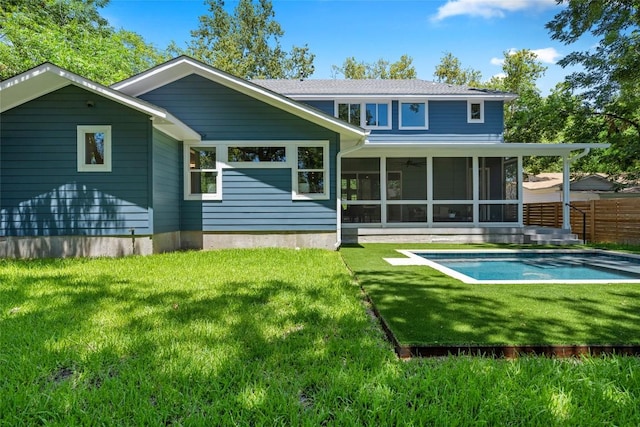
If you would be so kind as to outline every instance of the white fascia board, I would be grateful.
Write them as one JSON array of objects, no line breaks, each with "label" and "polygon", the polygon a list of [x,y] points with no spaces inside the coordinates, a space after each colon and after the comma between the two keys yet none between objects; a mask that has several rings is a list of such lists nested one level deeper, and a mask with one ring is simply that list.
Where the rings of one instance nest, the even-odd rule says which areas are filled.
[{"label": "white fascia board", "polygon": [[324,94],[314,95],[306,93],[304,94],[288,94],[285,96],[298,101],[311,101],[334,100],[356,100],[377,99],[390,101],[394,100],[415,99],[423,99],[449,101],[475,99],[479,100],[500,101],[512,101],[518,97],[514,95],[466,94],[400,94],[345,94]]},{"label": "white fascia board", "polygon": [[367,133],[362,129],[327,115],[310,107],[302,105],[290,98],[276,93],[248,81],[219,70],[187,57],[179,57],[144,73],[113,85],[112,88],[134,96],[138,96],[194,73],[202,77],[215,82],[302,118],[311,121],[336,132],[347,138],[354,137],[364,139]]},{"label": "white fascia board", "polygon": [[559,143],[555,144],[543,143],[449,143],[445,142],[439,143],[421,143],[417,142],[407,143],[374,143],[367,141],[359,154],[361,155],[368,151],[374,155],[374,151],[394,152],[398,155],[398,150],[409,150],[413,153],[435,156],[531,156],[567,156],[576,151],[582,151],[603,148],[608,148],[611,144],[593,143],[581,143],[573,144]]}]

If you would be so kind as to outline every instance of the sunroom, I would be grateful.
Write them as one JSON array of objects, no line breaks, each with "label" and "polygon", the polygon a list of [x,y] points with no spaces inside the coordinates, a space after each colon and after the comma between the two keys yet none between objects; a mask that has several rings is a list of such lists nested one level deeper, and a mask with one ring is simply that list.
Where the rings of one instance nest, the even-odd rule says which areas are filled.
[{"label": "sunroom", "polygon": [[354,147],[341,155],[339,187],[341,228],[349,235],[359,230],[391,229],[412,229],[417,233],[422,229],[453,229],[464,235],[466,229],[523,228],[523,200],[522,193],[523,157],[532,155],[543,156],[558,156],[562,158],[567,182],[572,161],[588,153],[591,148],[604,148],[597,144],[534,144],[512,143],[456,143],[452,144],[434,143],[366,143],[359,148]]}]

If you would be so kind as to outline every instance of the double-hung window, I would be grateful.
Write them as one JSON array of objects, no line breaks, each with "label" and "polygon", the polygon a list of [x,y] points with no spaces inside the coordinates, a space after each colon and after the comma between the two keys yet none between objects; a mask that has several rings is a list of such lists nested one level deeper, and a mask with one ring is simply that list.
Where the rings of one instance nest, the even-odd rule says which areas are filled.
[{"label": "double-hung window", "polygon": [[301,143],[296,146],[296,165],[293,169],[294,198],[299,199],[327,199],[329,196],[328,153],[329,149],[328,144],[324,143]]},{"label": "double-hung window", "polygon": [[111,126],[107,125],[82,125],[77,127],[77,168],[78,172],[111,172],[112,165],[111,162]]},{"label": "double-hung window", "polygon": [[372,129],[390,129],[391,123],[390,114],[391,110],[389,102],[346,102],[344,103],[337,103],[336,109],[338,118],[351,124],[365,128]]},{"label": "double-hung window", "polygon": [[402,101],[400,104],[400,129],[428,129],[428,102],[424,101]]},{"label": "double-hung window", "polygon": [[187,176],[185,180],[185,193],[186,199],[195,200],[216,200],[220,199],[221,193],[221,183],[217,159],[217,148],[214,146],[198,145],[198,146],[185,144],[185,157],[188,158],[188,167]]}]

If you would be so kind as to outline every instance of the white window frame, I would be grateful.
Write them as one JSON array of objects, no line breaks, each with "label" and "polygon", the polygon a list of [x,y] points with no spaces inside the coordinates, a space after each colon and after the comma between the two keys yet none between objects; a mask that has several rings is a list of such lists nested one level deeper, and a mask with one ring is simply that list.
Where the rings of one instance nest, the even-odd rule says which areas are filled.
[{"label": "white window frame", "polygon": [[[470,123],[484,123],[485,113],[484,104],[484,100],[468,100],[467,103],[467,122]],[[480,105],[480,118],[478,119],[473,119],[472,116],[472,107],[475,103]]]},{"label": "white window frame", "polygon": [[[221,149],[219,144],[211,142],[185,142],[183,147],[184,171],[184,200],[222,200],[222,172],[220,156]],[[190,153],[192,148],[215,148],[216,152],[216,169],[191,169],[190,162]],[[216,172],[216,193],[191,193],[191,171],[206,172]]]},{"label": "white window frame", "polygon": [[[426,99],[401,99],[398,104],[398,125],[400,130],[429,130],[429,101]],[[402,107],[403,104],[415,104],[413,103],[421,104],[425,104],[425,126],[403,126]]]},{"label": "white window frame", "polygon": [[[112,172],[112,133],[110,125],[77,125],[77,172]],[[85,141],[88,133],[104,133],[104,155],[103,164],[88,164],[85,162],[86,150]]]},{"label": "white window frame", "polygon": [[[292,161],[292,200],[328,200],[330,197],[331,176],[329,174],[330,159],[329,154],[329,141],[307,141],[305,142],[296,143],[292,149],[295,150],[292,157],[287,156],[287,159]],[[298,147],[319,147],[323,149],[323,169],[302,169],[298,168]],[[323,193],[300,193],[299,187],[298,176],[298,172],[322,172],[324,177],[324,184]]]},{"label": "white window frame", "polygon": [[[258,168],[265,169],[290,169],[292,182],[292,200],[328,200],[330,196],[331,177],[330,172],[330,144],[328,140],[287,141],[283,140],[231,141],[184,141],[183,150],[184,200],[224,200],[222,195],[224,170],[237,168],[242,169]],[[217,172],[216,187],[216,194],[206,193],[191,194],[191,179],[190,152],[191,148],[216,148],[216,169],[207,169],[203,171]],[[285,147],[286,162],[228,162],[228,148],[233,147]],[[299,193],[298,184],[298,171],[323,172],[325,180],[324,192],[311,194],[307,193]],[[298,147],[323,147],[323,169],[298,169]]]},{"label": "white window frame", "polygon": [[[365,100],[361,99],[342,99],[334,101],[334,107],[335,117],[339,119],[339,104],[344,104],[349,105],[360,104],[360,111],[359,126],[365,129],[374,129],[385,130],[392,129],[392,101],[376,99],[369,99]],[[370,125],[366,124],[366,104],[375,104],[379,105],[382,104],[387,105],[387,121],[388,125],[384,126]]]}]

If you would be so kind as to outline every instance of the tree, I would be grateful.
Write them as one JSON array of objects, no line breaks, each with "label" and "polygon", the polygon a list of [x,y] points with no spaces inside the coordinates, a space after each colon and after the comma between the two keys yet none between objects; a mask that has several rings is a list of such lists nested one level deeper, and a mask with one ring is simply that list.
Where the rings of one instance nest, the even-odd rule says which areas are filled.
[{"label": "tree", "polygon": [[355,57],[347,57],[340,67],[333,64],[332,71],[335,78],[339,73],[343,75],[345,79],[415,79],[417,75],[415,68],[412,64],[413,58],[405,54],[397,61],[392,63],[382,58],[372,63],[366,63],[362,61],[358,61]]},{"label": "tree", "polygon": [[436,67],[434,74],[434,76],[438,82],[457,85],[476,86],[480,86],[480,83],[482,76],[480,71],[471,68],[463,69],[461,65],[460,60],[448,51],[441,59],[440,63]]},{"label": "tree", "polygon": [[0,8],[0,79],[5,79],[34,67],[44,62],[52,62],[71,71],[103,84],[107,85],[131,76],[163,61],[165,57],[136,33],[124,30],[115,30],[100,14],[98,9],[106,5],[109,0],[10,0]]},{"label": "tree", "polygon": [[225,10],[224,0],[207,0],[210,14],[199,17],[200,23],[198,29],[191,32],[192,38],[187,49],[188,54],[219,69],[244,78],[290,78],[294,77],[305,78],[314,72],[313,62],[315,55],[310,53],[308,47],[294,47],[290,53],[285,52],[280,45],[280,38],[285,34],[280,25],[276,20],[271,0],[258,0],[256,4],[251,0],[240,0],[232,15]]},{"label": "tree", "polygon": [[603,139],[613,145],[601,156],[602,166],[612,170],[623,168],[635,175],[640,177],[640,165],[637,160],[640,156],[640,54],[640,0],[592,0],[587,2],[576,0],[559,0],[558,3],[565,3],[566,7],[555,16],[546,26],[552,38],[570,45],[584,35],[589,33],[599,39],[596,47],[588,51],[575,51],[558,61],[561,66],[580,66],[582,70],[570,74],[566,80],[570,88],[578,91],[594,120],[602,123],[600,131],[591,135],[591,140],[597,141]]}]

